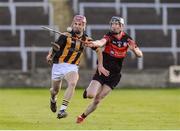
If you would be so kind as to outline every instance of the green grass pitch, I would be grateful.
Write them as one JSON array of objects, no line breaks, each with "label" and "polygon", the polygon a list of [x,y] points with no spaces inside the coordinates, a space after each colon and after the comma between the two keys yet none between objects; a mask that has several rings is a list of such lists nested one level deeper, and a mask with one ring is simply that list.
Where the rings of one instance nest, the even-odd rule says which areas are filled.
[{"label": "green grass pitch", "polygon": [[[87,106],[90,100],[86,100],[82,99],[82,89],[77,89],[73,98],[69,105],[68,111],[69,115],[67,118],[60,120],[56,118],[56,114],[52,113],[49,108],[49,91],[46,87],[46,89],[4,89],[0,88],[0,130],[6,129],[29,130],[64,130],[68,129],[75,130],[92,130],[90,129],[99,130],[121,130],[135,129],[133,130],[142,129],[142,130],[151,129],[163,130],[170,129],[180,129],[180,89],[119,89],[121,90],[116,89],[111,92],[109,96],[104,99],[97,110],[85,120],[85,122],[81,124],[75,124],[76,116],[82,113]],[[62,90],[59,95],[58,100],[58,107],[59,107],[63,97],[64,90]]]}]

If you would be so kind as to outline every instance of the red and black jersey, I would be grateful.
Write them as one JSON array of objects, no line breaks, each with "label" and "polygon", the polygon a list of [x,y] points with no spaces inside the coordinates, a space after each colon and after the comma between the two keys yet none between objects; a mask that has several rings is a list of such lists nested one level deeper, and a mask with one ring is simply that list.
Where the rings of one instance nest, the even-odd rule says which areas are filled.
[{"label": "red and black jersey", "polygon": [[[120,37],[118,38],[114,36],[111,32],[110,32],[103,37],[107,40],[104,51],[103,52],[103,66],[110,72],[109,76],[106,76],[102,74],[100,76],[98,70],[96,70],[96,72],[94,76],[93,75],[93,80],[99,81],[98,82],[102,85],[106,84],[107,85],[112,89],[118,84],[121,78],[121,71],[123,60],[126,56],[128,48],[128,39],[132,39],[129,35],[124,32],[121,32]],[[130,42],[129,44],[131,44]]]},{"label": "red and black jersey", "polygon": [[128,41],[126,40],[131,39],[132,39],[129,35],[124,32],[122,32],[120,33],[120,37],[118,38],[114,36],[110,31],[109,33],[104,36],[104,37],[107,41],[107,43],[106,43],[104,52],[108,54],[113,57],[118,58],[122,58],[126,57],[127,52],[128,48],[128,44],[127,46]]},{"label": "red and black jersey", "polygon": [[122,32],[120,33],[120,37],[118,38],[113,35],[114,34],[110,32],[103,36],[107,40],[104,51],[103,52],[103,64],[106,69],[110,71],[110,73],[120,73],[122,66],[123,59],[126,57],[128,49],[128,39],[132,39],[129,35],[124,32]]}]

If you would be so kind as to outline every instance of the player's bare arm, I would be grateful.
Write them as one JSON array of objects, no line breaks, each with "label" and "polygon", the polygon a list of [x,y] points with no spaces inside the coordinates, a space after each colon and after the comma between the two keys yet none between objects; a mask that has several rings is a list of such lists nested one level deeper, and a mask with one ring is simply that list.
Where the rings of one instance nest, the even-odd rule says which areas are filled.
[{"label": "player's bare arm", "polygon": [[46,56],[46,60],[49,65],[53,64],[52,63],[52,50],[54,49],[50,48],[48,55]]},{"label": "player's bare arm", "polygon": [[86,46],[91,47],[102,47],[106,44],[107,40],[103,38],[103,39],[89,42]]},{"label": "player's bare arm", "polygon": [[46,60],[49,65],[52,65],[53,63],[53,57],[54,57],[56,52],[59,51],[60,47],[59,45],[53,42],[51,42],[51,46],[52,46],[49,51],[48,55],[46,56]]},{"label": "player's bare arm", "polygon": [[133,52],[135,53],[137,57],[142,57],[143,55],[142,51],[138,48],[140,47],[135,47],[137,48],[134,48]]},{"label": "player's bare arm", "polygon": [[95,47],[102,47],[106,44],[107,40],[103,38],[104,39],[94,41],[92,42]]},{"label": "player's bare arm", "polygon": [[101,48],[97,48],[96,51],[98,59],[98,63],[97,67],[99,74],[99,75],[104,74],[105,76],[109,76],[109,71],[104,68],[103,63],[103,59],[102,52]]},{"label": "player's bare arm", "polygon": [[143,55],[142,51],[138,48],[140,47],[137,47],[136,42],[134,40],[128,39],[128,45],[129,47],[134,53],[137,57],[142,57]]}]

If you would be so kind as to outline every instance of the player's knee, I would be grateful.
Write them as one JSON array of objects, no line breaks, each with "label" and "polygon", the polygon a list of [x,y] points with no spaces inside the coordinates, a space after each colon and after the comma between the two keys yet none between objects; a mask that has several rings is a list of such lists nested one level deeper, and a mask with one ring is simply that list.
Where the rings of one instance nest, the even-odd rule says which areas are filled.
[{"label": "player's knee", "polygon": [[91,99],[95,97],[95,94],[91,93],[88,93],[87,91],[87,98]]},{"label": "player's knee", "polygon": [[55,95],[58,94],[59,90],[55,88],[50,88],[50,90],[51,94]]},{"label": "player's knee", "polygon": [[75,88],[77,82],[75,81],[71,81],[73,82],[69,82],[68,85],[70,88]]}]

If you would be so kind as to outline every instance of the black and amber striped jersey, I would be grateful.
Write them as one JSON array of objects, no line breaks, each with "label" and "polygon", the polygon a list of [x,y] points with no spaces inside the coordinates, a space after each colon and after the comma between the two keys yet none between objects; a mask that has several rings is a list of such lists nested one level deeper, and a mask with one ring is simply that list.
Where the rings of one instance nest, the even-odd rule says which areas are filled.
[{"label": "black and amber striped jersey", "polygon": [[79,39],[84,41],[87,41],[85,40],[90,39],[84,32],[83,36],[80,38],[77,37],[79,36],[75,36],[77,35],[72,31],[73,32],[65,32],[65,35],[62,35],[54,42],[60,46],[60,50],[56,52],[56,53],[53,59],[53,63],[67,63],[74,64],[78,65],[80,63],[80,59],[81,59],[85,46],[84,48],[83,42],[82,44],[80,41],[72,39],[71,37],[75,37]]}]

